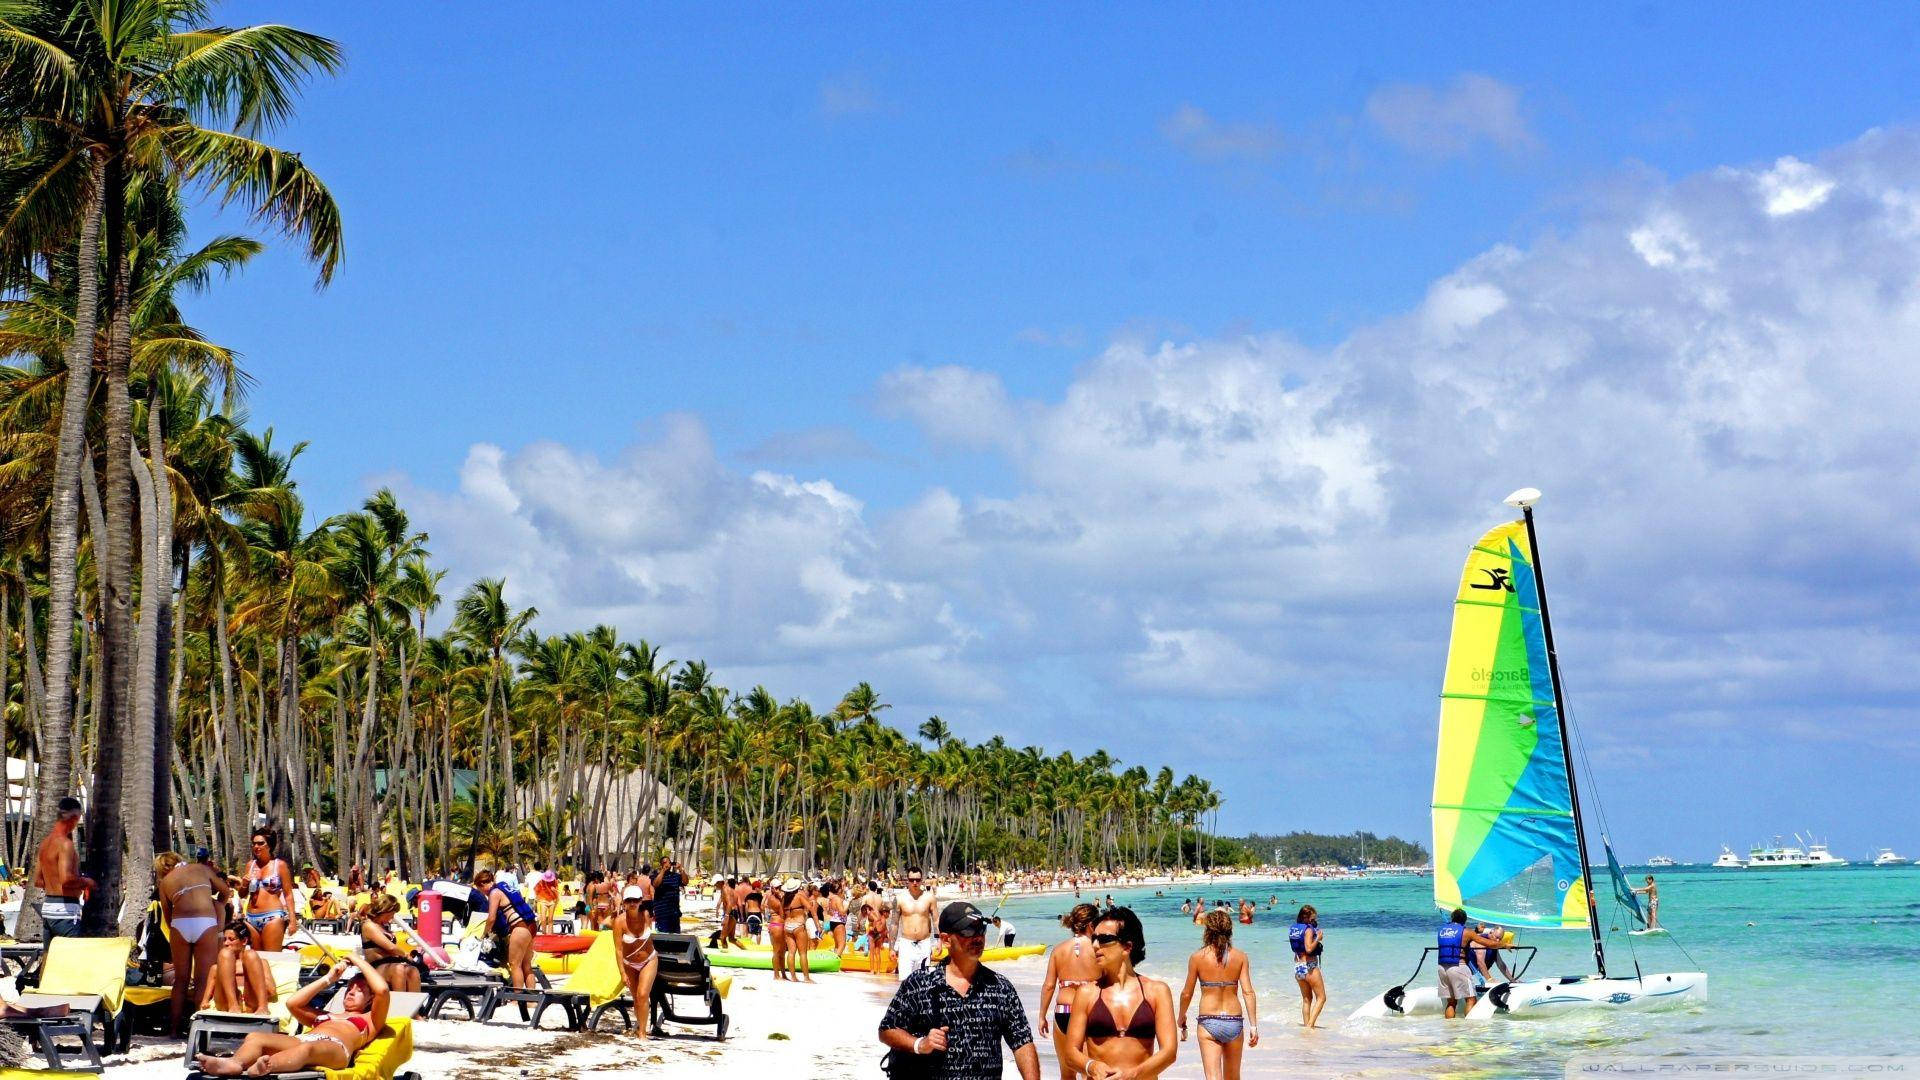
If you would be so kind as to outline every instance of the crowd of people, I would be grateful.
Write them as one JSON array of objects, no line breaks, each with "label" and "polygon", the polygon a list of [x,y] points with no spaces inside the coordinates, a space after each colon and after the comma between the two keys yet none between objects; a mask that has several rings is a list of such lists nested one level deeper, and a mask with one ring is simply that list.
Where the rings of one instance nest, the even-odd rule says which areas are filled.
[{"label": "crowd of people", "polygon": [[[1112,890],[1138,886],[1143,875],[1077,872],[973,873],[935,879],[915,866],[890,874],[691,875],[672,858],[623,870],[502,865],[441,874],[409,889],[393,875],[347,866],[337,879],[286,859],[271,829],[250,834],[248,854],[228,870],[203,847],[188,857],[167,851],[155,859],[155,909],[165,930],[164,981],[172,986],[171,1028],[177,1035],[196,1008],[265,1014],[279,993],[266,959],[295,945],[302,929],[351,937],[359,949],[290,995],[283,1005],[308,1028],[305,1035],[251,1038],[235,1056],[202,1060],[208,1075],[343,1065],[378,1032],[392,993],[417,990],[428,967],[409,919],[447,912],[484,929],[491,960],[515,988],[534,985],[535,935],[603,930],[614,935],[622,978],[635,1001],[648,1001],[658,959],[653,936],[681,931],[683,896],[713,899],[709,948],[771,947],[774,979],[811,983],[815,950],[889,957],[900,985],[881,1025],[881,1039],[896,1056],[943,1055],[939,1076],[998,1075],[1001,1046],[1010,1049],[1023,1076],[1038,1076],[1032,1029],[1014,986],[980,963],[986,948],[1015,945],[1018,928],[998,910],[987,916],[968,899],[1028,890],[1102,894],[1103,903],[1079,902],[1062,920],[1068,937],[1048,950],[1037,1018],[1039,1037],[1051,1038],[1063,1077],[1158,1076],[1193,1041],[1210,1080],[1238,1077],[1243,1049],[1259,1043],[1257,1000],[1248,956],[1233,945],[1234,926],[1253,924],[1261,907],[1249,897],[1183,901],[1201,935],[1176,1002],[1171,986],[1138,971],[1148,948],[1140,918],[1113,900]],[[47,940],[77,933],[89,881],[81,874],[71,835],[80,818],[78,803],[68,799],[40,850],[34,880],[46,893],[42,911]],[[1316,1027],[1326,994],[1319,968],[1325,945],[1314,908],[1307,906],[1289,931],[1304,1027]],[[1500,947],[1466,928],[1459,941],[1469,964]],[[334,987],[326,1011],[311,1004]]]}]

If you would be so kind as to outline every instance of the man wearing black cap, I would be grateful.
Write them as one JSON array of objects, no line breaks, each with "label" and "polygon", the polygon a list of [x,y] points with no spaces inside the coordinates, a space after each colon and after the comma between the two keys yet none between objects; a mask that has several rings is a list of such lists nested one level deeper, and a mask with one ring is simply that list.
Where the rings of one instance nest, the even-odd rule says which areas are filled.
[{"label": "man wearing black cap", "polygon": [[880,1041],[898,1056],[939,1056],[922,1075],[949,1080],[999,1080],[1002,1074],[1001,1041],[1013,1052],[1022,1080],[1039,1080],[1039,1061],[1022,1003],[1011,982],[980,964],[988,922],[973,904],[958,900],[945,906],[938,920],[939,938],[949,951],[946,961],[929,965],[904,978],[880,1023]]}]

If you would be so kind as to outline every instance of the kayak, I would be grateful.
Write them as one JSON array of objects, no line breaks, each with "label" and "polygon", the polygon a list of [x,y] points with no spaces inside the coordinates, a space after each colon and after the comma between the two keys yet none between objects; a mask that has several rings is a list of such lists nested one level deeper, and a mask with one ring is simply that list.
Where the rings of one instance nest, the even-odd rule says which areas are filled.
[{"label": "kayak", "polygon": [[[716,950],[705,951],[706,957],[714,967],[740,969],[771,970],[773,957],[771,951]],[[809,967],[812,973],[841,971],[841,958],[831,951],[822,949],[808,953]]]},{"label": "kayak", "polygon": [[536,952],[550,954],[567,954],[585,951],[590,948],[597,934],[597,933],[568,935],[558,934],[539,934],[534,937],[534,948]]}]

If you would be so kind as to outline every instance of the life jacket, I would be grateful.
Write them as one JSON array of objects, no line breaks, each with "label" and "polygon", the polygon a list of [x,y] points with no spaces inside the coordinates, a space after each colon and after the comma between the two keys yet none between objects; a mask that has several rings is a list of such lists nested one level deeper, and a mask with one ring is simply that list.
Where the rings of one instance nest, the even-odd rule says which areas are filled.
[{"label": "life jacket", "polygon": [[1438,964],[1442,967],[1450,967],[1464,963],[1464,958],[1462,944],[1466,929],[1465,925],[1449,922],[1438,930]]},{"label": "life jacket", "polygon": [[509,918],[509,912],[503,908],[496,920],[496,931],[503,933],[509,930],[515,925],[522,922],[532,924],[536,918],[533,909],[517,889],[503,883],[496,883],[493,888],[504,893],[515,918]]},{"label": "life jacket", "polygon": [[1306,935],[1311,930],[1318,930],[1317,926],[1307,923],[1295,922],[1290,928],[1288,934],[1288,941],[1293,953],[1297,956],[1319,956],[1324,947],[1324,942],[1319,943],[1309,954],[1306,944]]}]

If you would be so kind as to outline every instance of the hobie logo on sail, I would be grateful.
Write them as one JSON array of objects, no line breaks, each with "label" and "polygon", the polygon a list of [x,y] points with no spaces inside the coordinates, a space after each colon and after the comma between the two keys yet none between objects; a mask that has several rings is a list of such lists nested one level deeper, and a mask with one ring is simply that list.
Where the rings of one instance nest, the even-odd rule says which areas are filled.
[{"label": "hobie logo on sail", "polygon": [[1504,568],[1483,568],[1479,571],[1488,576],[1489,581],[1485,583],[1470,583],[1470,588],[1478,590],[1503,591],[1511,593],[1515,591],[1514,587],[1509,578],[1509,570]]}]

